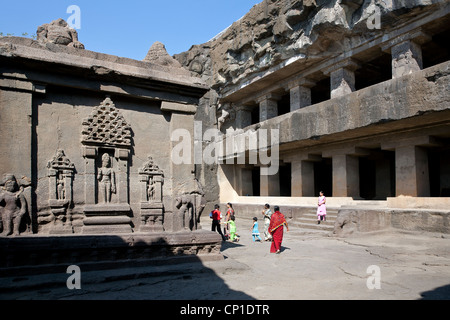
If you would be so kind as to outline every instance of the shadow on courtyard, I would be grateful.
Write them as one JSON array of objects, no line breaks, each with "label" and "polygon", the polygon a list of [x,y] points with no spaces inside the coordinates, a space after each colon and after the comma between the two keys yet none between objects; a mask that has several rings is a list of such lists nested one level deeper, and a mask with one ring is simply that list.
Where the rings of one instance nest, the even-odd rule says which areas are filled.
[{"label": "shadow on courtyard", "polygon": [[[203,258],[216,260],[220,257],[218,253],[197,254],[192,253],[197,249],[195,244],[174,245],[174,238],[178,237],[182,239],[192,235],[186,234],[173,234],[168,237],[159,237],[130,234],[126,236],[71,236],[0,238],[0,300],[144,300],[253,300],[253,298],[245,293],[231,289],[219,275],[205,265]],[[73,264],[80,268],[80,278],[81,289],[71,290],[66,286],[72,275],[67,268]],[[223,249],[240,244],[222,243]]]},{"label": "shadow on courtyard", "polygon": [[422,297],[421,300],[450,300],[450,284],[447,285],[443,286],[442,286],[429,291],[423,292],[421,294]]}]

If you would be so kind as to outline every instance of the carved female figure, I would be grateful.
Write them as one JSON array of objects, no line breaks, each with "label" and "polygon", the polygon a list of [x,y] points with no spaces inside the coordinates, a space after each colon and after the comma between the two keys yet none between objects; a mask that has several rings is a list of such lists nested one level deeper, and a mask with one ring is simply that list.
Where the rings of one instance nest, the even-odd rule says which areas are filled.
[{"label": "carved female figure", "polygon": [[[18,236],[20,233],[19,228],[23,217],[27,211],[27,203],[23,194],[23,189],[19,189],[14,175],[6,175],[6,181],[4,181],[4,185],[3,189],[0,193],[1,214],[3,225],[3,233],[7,236],[11,234],[14,230],[14,235]],[[11,230],[11,225],[13,225],[13,230]]]},{"label": "carved female figure", "polygon": [[57,184],[57,189],[58,199],[61,200],[65,200],[66,196],[65,195],[65,185],[64,178],[62,174],[63,173],[58,173]]},{"label": "carved female figure", "polygon": [[111,166],[111,159],[109,154],[105,153],[102,157],[102,166],[99,171],[97,178],[99,182],[99,190],[104,204],[105,203],[111,203],[111,197],[112,193],[116,193],[115,177],[115,173]]},{"label": "carved female figure", "polygon": [[155,199],[155,185],[152,177],[149,178],[148,187],[148,192],[147,190],[148,200],[150,201],[154,201]]},{"label": "carved female figure", "polygon": [[175,205],[179,210],[179,219],[185,230],[192,230],[191,227],[191,222],[193,219],[193,205],[191,199],[188,195],[181,195],[180,197],[176,198],[176,205]]}]

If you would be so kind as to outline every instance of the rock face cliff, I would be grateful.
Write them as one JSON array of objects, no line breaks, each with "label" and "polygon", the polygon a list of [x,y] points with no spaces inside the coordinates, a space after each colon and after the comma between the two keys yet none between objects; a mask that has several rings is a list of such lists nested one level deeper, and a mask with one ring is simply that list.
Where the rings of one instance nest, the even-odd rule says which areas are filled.
[{"label": "rock face cliff", "polygon": [[193,46],[189,51],[175,55],[176,59],[194,74],[207,80],[213,88],[220,93],[225,86],[233,86],[257,76],[262,72],[293,59],[304,61],[305,67],[315,62],[343,53],[374,37],[389,31],[393,27],[399,26],[425,10],[429,10],[438,4],[448,2],[448,0],[437,1],[433,0],[352,0],[265,0],[252,8],[249,13],[207,43]]}]

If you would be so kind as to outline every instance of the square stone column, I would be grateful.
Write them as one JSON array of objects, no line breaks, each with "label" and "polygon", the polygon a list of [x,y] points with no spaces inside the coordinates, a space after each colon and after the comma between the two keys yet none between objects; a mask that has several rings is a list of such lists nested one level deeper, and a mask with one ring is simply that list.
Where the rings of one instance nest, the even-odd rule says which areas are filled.
[{"label": "square stone column", "polygon": [[280,186],[279,173],[278,173],[274,175],[260,175],[260,196],[280,196]]},{"label": "square stone column", "polygon": [[253,196],[253,186],[252,173],[252,169],[244,166],[237,166],[236,175],[237,181],[236,186],[236,190],[239,195],[244,196]]},{"label": "square stone column", "polygon": [[429,171],[428,162],[428,156],[425,148],[423,148],[412,145],[410,146],[400,146],[395,149],[396,171],[396,196],[428,197],[430,196]]},{"label": "square stone column", "polygon": [[291,112],[311,105],[311,89],[316,83],[304,78],[300,79],[293,80],[289,82],[286,88],[290,93],[290,110]]},{"label": "square stone column", "polygon": [[291,187],[291,191],[292,197],[310,197],[314,196],[315,185],[314,182],[314,163],[309,161],[295,160],[291,164],[292,176]]},{"label": "square stone column", "polygon": [[236,117],[235,121],[236,129],[242,129],[247,127],[251,125],[252,123],[252,108],[247,106],[240,105],[236,107]]},{"label": "square stone column", "polygon": [[323,70],[324,74],[329,75],[331,79],[330,81],[331,85],[331,99],[346,95],[355,91],[355,75],[354,71],[360,67],[360,66],[355,60],[351,59],[347,59],[340,62],[327,69]]},{"label": "square stone column", "polygon": [[84,146],[83,149],[83,154],[85,161],[85,204],[92,205],[96,204],[97,200],[96,181],[97,177],[96,176],[96,167],[97,148],[88,146]]},{"label": "square stone column", "polygon": [[268,94],[261,97],[256,100],[259,105],[260,111],[260,122],[273,118],[278,116],[278,101],[281,97],[277,95],[273,94]]},{"label": "square stone column", "polygon": [[339,155],[333,155],[332,159],[333,179],[333,197],[350,197],[359,198],[360,194],[359,171],[359,161],[358,157],[344,154]]},{"label": "square stone column", "polygon": [[432,38],[418,29],[395,38],[381,47],[383,51],[391,53],[392,57],[392,78],[398,78],[423,69],[423,62],[421,45],[431,40]]},{"label": "square stone column", "polygon": [[396,45],[391,48],[392,58],[392,72],[393,78],[396,78],[413,73],[414,72],[422,70],[423,66],[422,50],[420,45],[414,42],[409,40]]},{"label": "square stone column", "polygon": [[128,195],[128,191],[129,187],[128,182],[128,166],[129,150],[125,149],[115,149],[115,156],[117,159],[117,170],[116,174],[117,184],[117,191],[118,199],[119,203],[129,203]]}]

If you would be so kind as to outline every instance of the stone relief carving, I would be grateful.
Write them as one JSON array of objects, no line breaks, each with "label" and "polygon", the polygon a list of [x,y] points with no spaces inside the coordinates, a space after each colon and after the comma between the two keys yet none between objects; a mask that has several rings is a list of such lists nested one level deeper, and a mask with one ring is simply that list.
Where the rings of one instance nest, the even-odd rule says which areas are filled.
[{"label": "stone relief carving", "polygon": [[164,231],[163,224],[164,212],[162,188],[164,181],[164,176],[163,172],[154,162],[153,158],[149,156],[147,161],[139,172],[141,184],[141,222],[140,231],[145,232],[145,231],[158,232]]},{"label": "stone relief carving", "polygon": [[399,55],[397,59],[393,59],[393,66],[397,77],[399,77],[407,75],[413,72],[415,65],[417,64],[413,56],[412,52],[409,49],[408,51]]},{"label": "stone relief carving", "polygon": [[233,109],[232,105],[227,103],[228,104],[220,105],[218,107],[218,112],[222,115],[217,119],[218,129],[220,130],[224,127],[227,122],[236,120],[235,119],[235,113]]},{"label": "stone relief carving", "polygon": [[195,190],[191,192],[191,194],[194,198],[196,210],[196,226],[200,226],[200,220],[202,212],[203,212],[206,205],[206,202],[204,188],[200,181],[196,178],[194,180],[196,184],[196,188]]},{"label": "stone relief carving", "polygon": [[52,160],[48,162],[49,192],[49,205],[51,209],[52,215],[53,226],[49,233],[73,233],[71,218],[68,214],[67,209],[73,206],[73,190],[72,192],[73,179],[75,172],[75,166],[66,156],[64,150],[58,149]]},{"label": "stone relief carving", "polygon": [[194,230],[194,225],[196,220],[194,216],[194,207],[193,200],[191,196],[187,194],[185,194],[176,198],[176,205],[175,205],[178,210],[178,214],[181,224],[182,229],[187,230]]},{"label": "stone relief carving", "polygon": [[163,179],[164,175],[162,170],[155,164],[152,157],[148,157],[148,161],[144,165],[144,166],[139,172],[144,189],[143,195],[141,198],[142,202],[162,202],[162,189]]},{"label": "stone relief carving", "polygon": [[205,194],[203,187],[196,177],[194,180],[196,186],[193,191],[183,193],[175,199],[175,207],[178,209],[176,221],[178,231],[183,230],[187,230],[194,231],[200,228],[200,221],[201,215],[206,205]]},{"label": "stone relief carving", "polygon": [[97,178],[99,182],[99,192],[101,199],[101,203],[111,203],[111,197],[114,192],[115,195],[116,191],[115,172],[112,167],[110,154],[104,153],[102,157],[102,166],[103,167],[99,168]]},{"label": "stone relief carving", "polygon": [[106,146],[121,147],[129,148],[131,145],[131,140],[132,136],[131,132],[131,128],[115,106],[109,96],[97,107],[95,107],[93,113],[88,118],[83,121],[82,142],[84,144],[98,144]]},{"label": "stone relief carving", "polygon": [[132,146],[132,131],[129,125],[110,97],[106,98],[99,106],[95,107],[89,117],[82,122],[82,137],[81,141],[86,165],[85,172],[85,202],[84,211],[85,215],[83,233],[107,233],[109,228],[112,232],[132,232],[131,225],[129,198],[129,159]]},{"label": "stone relief carving", "polygon": [[[31,185],[31,183],[19,184],[13,174],[4,174],[3,178],[0,182],[0,209],[3,228],[2,235],[9,236],[9,235],[20,236],[20,226],[28,211],[27,206],[27,201],[24,194],[24,188]],[[22,178],[22,180],[26,181],[26,178]]]}]

